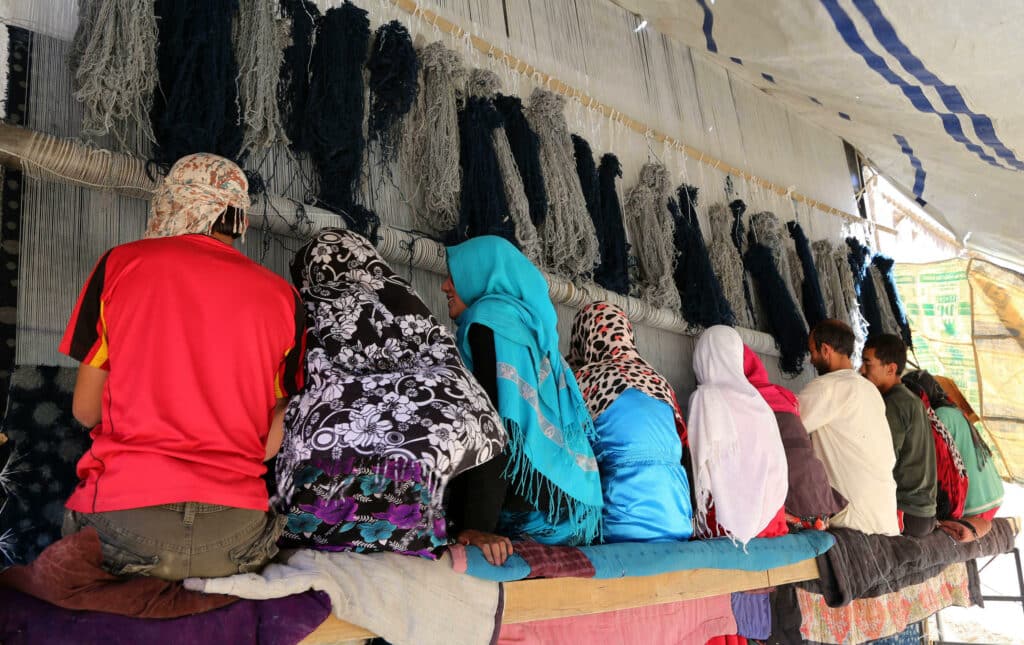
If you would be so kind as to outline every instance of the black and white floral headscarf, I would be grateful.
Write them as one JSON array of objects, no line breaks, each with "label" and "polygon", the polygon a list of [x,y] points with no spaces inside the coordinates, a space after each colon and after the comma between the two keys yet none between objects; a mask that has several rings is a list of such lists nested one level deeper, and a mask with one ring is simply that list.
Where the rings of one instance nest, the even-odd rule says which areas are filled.
[{"label": "black and white floral headscarf", "polygon": [[463,365],[450,332],[431,313],[406,280],[394,272],[365,238],[342,229],[325,229],[298,253],[292,265],[293,279],[305,303],[309,327],[306,390],[291,400],[285,418],[285,440],[277,464],[279,507],[290,515],[283,542],[293,545],[336,550],[393,551],[427,556],[446,541],[441,498],[449,478],[498,456],[506,442],[505,431],[485,392]]}]

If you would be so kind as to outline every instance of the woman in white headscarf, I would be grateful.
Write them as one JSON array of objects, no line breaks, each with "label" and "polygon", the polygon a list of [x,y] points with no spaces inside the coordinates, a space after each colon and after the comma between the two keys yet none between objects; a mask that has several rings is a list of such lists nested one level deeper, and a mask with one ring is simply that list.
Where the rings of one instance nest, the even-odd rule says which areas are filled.
[{"label": "woman in white headscarf", "polygon": [[745,376],[743,342],[735,330],[726,326],[714,326],[707,329],[697,341],[693,361],[698,388],[690,397],[688,426],[694,473],[696,529],[701,537],[727,536],[743,544],[755,537],[768,537],[786,533],[783,507],[788,490],[788,473],[786,457],[773,411]]}]

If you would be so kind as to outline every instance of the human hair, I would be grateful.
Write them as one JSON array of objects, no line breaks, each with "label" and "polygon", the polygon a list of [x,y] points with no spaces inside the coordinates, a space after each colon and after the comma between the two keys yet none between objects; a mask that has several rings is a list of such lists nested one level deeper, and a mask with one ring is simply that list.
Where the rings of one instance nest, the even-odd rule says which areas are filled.
[{"label": "human hair", "polygon": [[896,373],[898,375],[902,373],[906,365],[907,355],[907,347],[901,338],[894,334],[880,334],[867,339],[864,350],[873,349],[876,357],[882,365],[895,364],[897,368]]},{"label": "human hair", "polygon": [[245,212],[241,209],[233,205],[228,205],[225,210],[214,222],[211,227],[210,233],[217,233],[229,236],[233,239],[239,238],[244,227],[245,223]]},{"label": "human hair", "polygon": [[839,320],[833,319],[826,319],[816,324],[810,333],[816,350],[820,351],[823,344],[828,344],[835,351],[848,357],[852,356],[855,343],[855,334],[849,325]]}]

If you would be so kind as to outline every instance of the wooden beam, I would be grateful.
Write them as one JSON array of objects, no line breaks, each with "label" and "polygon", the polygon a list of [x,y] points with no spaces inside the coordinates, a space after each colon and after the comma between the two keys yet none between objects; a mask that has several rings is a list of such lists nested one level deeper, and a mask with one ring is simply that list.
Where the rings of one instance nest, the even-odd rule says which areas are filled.
[{"label": "wooden beam", "polygon": [[[761,589],[783,584],[817,578],[819,574],[816,560],[812,559],[765,571],[698,569],[649,576],[608,579],[562,578],[523,580],[505,584],[505,606],[503,622],[509,624],[607,612],[638,607],[703,598],[734,592]],[[360,639],[371,638],[375,635],[363,628],[331,617],[304,641],[301,645],[325,645]]]}]

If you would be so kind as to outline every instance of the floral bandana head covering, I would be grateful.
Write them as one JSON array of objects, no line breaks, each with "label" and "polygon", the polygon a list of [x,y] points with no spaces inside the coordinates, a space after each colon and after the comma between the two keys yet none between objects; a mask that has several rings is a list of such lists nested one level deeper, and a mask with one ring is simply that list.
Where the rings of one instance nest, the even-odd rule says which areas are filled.
[{"label": "floral bandana head covering", "polygon": [[[208,234],[212,226],[230,205],[246,212],[250,206],[247,178],[239,166],[225,158],[207,153],[196,153],[181,158],[173,166],[156,191],[151,202],[151,213],[143,238],[164,237],[191,234]],[[248,217],[241,222],[236,222],[236,232],[243,234],[248,226]]]},{"label": "floral bandana head covering", "polygon": [[278,508],[289,515],[282,541],[286,546],[364,552],[387,551],[430,557],[447,541],[442,499],[449,478],[498,456],[506,444],[506,432],[486,393],[462,363],[451,332],[433,316],[408,282],[391,269],[367,240],[350,231],[327,228],[299,251],[292,265],[292,277],[304,301],[309,326],[306,390],[291,399],[285,418],[285,439],[277,462]]},{"label": "floral bandana head covering", "polygon": [[576,378],[592,415],[596,420],[626,389],[633,388],[672,406],[679,429],[683,432],[685,427],[674,392],[666,379],[641,357],[636,347],[633,327],[625,311],[613,304],[606,302],[594,302],[582,307],[575,317],[572,328],[569,363],[576,371]]}]

